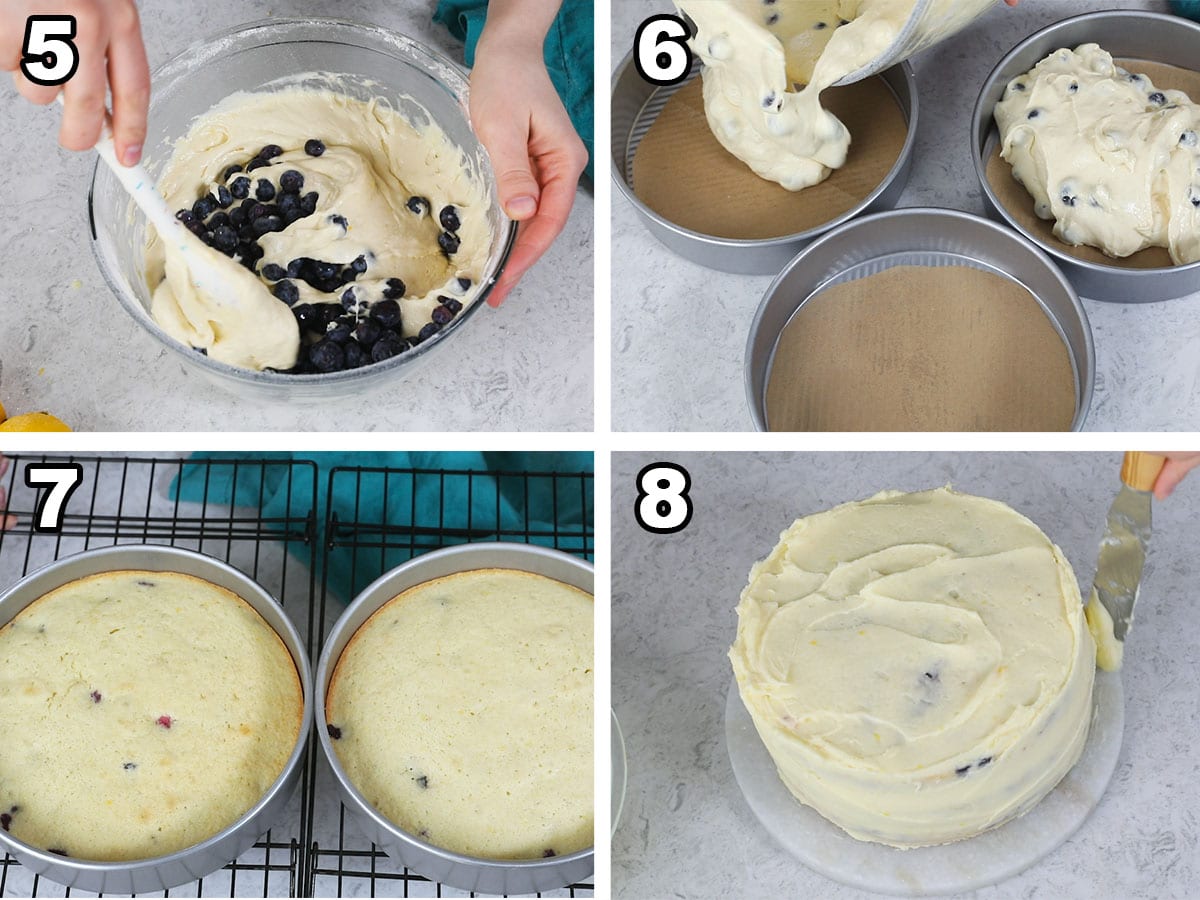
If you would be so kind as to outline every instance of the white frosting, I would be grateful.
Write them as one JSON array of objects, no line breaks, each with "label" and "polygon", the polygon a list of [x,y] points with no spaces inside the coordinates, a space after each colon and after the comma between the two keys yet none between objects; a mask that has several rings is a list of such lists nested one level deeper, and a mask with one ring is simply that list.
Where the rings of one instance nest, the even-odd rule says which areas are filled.
[{"label": "white frosting", "polygon": [[1097,592],[1094,587],[1085,610],[1086,621],[1096,647],[1096,661],[1098,666],[1105,671],[1119,671],[1123,662],[1123,642],[1115,638],[1112,617],[1100,601]]},{"label": "white frosting", "polygon": [[794,795],[857,838],[906,848],[968,838],[1025,812],[1053,788],[1080,756],[1090,723],[1095,650],[1085,625],[1081,598],[1070,564],[1037,526],[1002,503],[941,489],[911,494],[887,492],[796,521],[767,558],[755,564],[738,606],[738,632],[730,656],[742,698],[783,780]]},{"label": "white frosting", "polygon": [[1114,257],[1125,257],[1151,246],[1166,247],[1176,265],[1200,260],[1200,108],[1181,91],[1158,90],[1145,75],[1132,74],[1114,64],[1111,55],[1093,43],[1074,49],[1058,49],[1027,73],[1012,80],[994,111],[1003,143],[1001,156],[1013,166],[1013,175],[1032,195],[1038,217],[1055,220],[1054,234],[1070,245],[1091,245]]},{"label": "white frosting", "polygon": [[[710,127],[720,143],[761,177],[794,191],[821,182],[845,162],[852,137],[842,123],[820,105],[820,92],[872,63],[895,46],[918,6],[917,0],[841,0],[837,2],[738,0],[676,0],[676,6],[696,23],[697,33],[689,44],[705,65],[703,72],[705,108]],[[958,30],[992,4],[990,0],[930,0],[917,29],[903,45],[905,57]]]},{"label": "white frosting", "polygon": [[[318,192],[317,212],[259,239],[264,254],[257,269],[271,262],[284,267],[302,256],[344,266],[365,255],[370,268],[356,280],[332,293],[323,293],[300,279],[289,279],[298,289],[301,303],[338,303],[346,287],[354,287],[356,301],[380,300],[389,278],[401,278],[407,289],[401,304],[405,336],[414,337],[429,321],[440,295],[451,295],[469,306],[478,292],[491,244],[488,190],[458,147],[432,122],[416,127],[382,100],[366,102],[332,91],[293,87],[270,92],[233,94],[197,120],[177,146],[158,183],[172,209],[190,208],[198,198],[247,176],[255,187],[264,176],[277,185],[281,173],[292,169],[304,175],[303,193]],[[300,345],[299,329],[289,307],[270,292],[273,284],[213,249],[197,247],[241,287],[235,297],[214,297],[198,293],[178,252],[152,234],[146,251],[148,283],[154,291],[152,315],[172,337],[227,363],[253,369],[288,369],[295,363]],[[448,258],[439,247],[439,210],[454,205],[460,219],[458,252]],[[281,146],[285,152],[257,171],[225,174],[231,165],[244,165],[269,143]],[[430,211],[419,215],[405,206],[414,195],[429,200]],[[318,158],[305,153],[304,144],[315,137],[327,147]],[[456,280],[461,276],[472,283],[466,293]]]}]

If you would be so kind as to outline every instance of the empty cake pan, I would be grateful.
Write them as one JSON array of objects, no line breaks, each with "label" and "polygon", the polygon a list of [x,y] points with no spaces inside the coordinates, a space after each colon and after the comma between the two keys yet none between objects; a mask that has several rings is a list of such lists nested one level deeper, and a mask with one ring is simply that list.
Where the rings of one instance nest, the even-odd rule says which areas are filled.
[{"label": "empty cake pan", "polygon": [[591,876],[594,870],[594,849],[589,848],[560,856],[526,860],[508,860],[473,857],[432,845],[392,823],[369,803],[348,778],[331,743],[325,711],[329,683],[344,649],[361,626],[381,607],[407,589],[441,577],[477,569],[502,568],[528,572],[554,579],[590,593],[594,592],[594,571],[591,563],[559,551],[533,545],[489,542],[453,546],[421,555],[384,574],[358,595],[336,622],[325,640],[316,670],[316,728],[319,742],[333,772],[344,805],[367,836],[393,859],[429,878],[463,890],[497,894],[529,894],[561,888]]},{"label": "empty cake pan", "polygon": [[1055,50],[1094,42],[1118,59],[1140,59],[1195,70],[1200,59],[1200,25],[1179,17],[1140,11],[1115,10],[1091,13],[1060,21],[1032,35],[1007,54],[990,73],[975,105],[971,127],[972,156],[988,215],[1015,228],[1048,253],[1065,273],[1081,295],[1092,299],[1119,302],[1145,302],[1176,298],[1200,290],[1200,263],[1159,268],[1132,268],[1082,260],[1067,252],[1067,245],[1035,235],[1022,226],[1005,207],[987,179],[986,169],[1000,137],[992,115],[1010,80],[1025,73]]},{"label": "empty cake pan", "polygon": [[[752,416],[757,430],[768,431],[767,390],[778,344],[786,326],[805,304],[831,287],[881,273],[896,266],[940,267],[959,266],[980,270],[1014,282],[1032,295],[1065,346],[1073,377],[1074,409],[1071,430],[1082,428],[1091,400],[1094,376],[1094,347],[1086,313],[1070,283],[1039,248],[1018,233],[987,220],[954,209],[906,208],[857,219],[818,239],[794,258],[769,287],[752,322],[746,350],[745,383]],[[854,346],[844,348],[849,355],[860,351]]]},{"label": "empty cake pan", "polygon": [[238,857],[280,819],[301,775],[300,761],[308,740],[313,704],[310,664],[300,636],[276,600],[250,577],[222,561],[191,551],[163,545],[117,545],[65,557],[34,572],[0,595],[0,623],[5,623],[48,592],[85,576],[121,570],[142,570],[180,573],[200,578],[233,592],[256,610],[281,639],[295,664],[304,700],[300,733],[282,772],[260,800],[231,825],[202,842],[165,856],[131,861],[102,862],[65,857],[26,844],[5,831],[0,831],[0,848],[9,852],[35,874],[75,889],[121,895],[163,891],[206,876]]},{"label": "empty cake pan", "polygon": [[612,173],[615,184],[634,208],[652,235],[675,253],[700,265],[737,274],[774,275],[803,247],[827,231],[863,213],[894,208],[908,180],[918,121],[918,93],[913,69],[906,63],[891,67],[878,75],[892,92],[907,123],[907,133],[898,159],[876,188],[852,208],[815,228],[794,234],[764,239],[742,240],[708,235],[673,223],[644,204],[633,191],[633,164],[637,149],[670,98],[692,78],[699,77],[700,63],[696,60],[690,77],[678,85],[660,88],[642,79],[630,53],[624,59],[612,80],[611,127]]}]

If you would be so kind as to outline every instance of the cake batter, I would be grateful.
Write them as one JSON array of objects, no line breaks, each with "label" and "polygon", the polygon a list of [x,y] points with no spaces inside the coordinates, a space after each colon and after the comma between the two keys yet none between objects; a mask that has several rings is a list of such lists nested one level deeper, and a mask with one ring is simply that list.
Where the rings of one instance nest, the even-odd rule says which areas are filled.
[{"label": "cake batter", "polygon": [[1037,216],[1055,221],[1054,234],[1069,245],[1092,245],[1112,257],[1125,257],[1151,246],[1166,247],[1175,265],[1200,261],[1200,107],[1180,91],[1157,89],[1146,76],[1124,70],[1097,44],[1085,44],[1073,50],[1061,48],[1010,82],[994,113],[1002,139],[1001,156],[1013,166],[1013,175],[1033,197]]},{"label": "cake batter", "polygon": [[[476,298],[490,252],[489,191],[470,159],[431,121],[416,127],[380,99],[364,102],[334,90],[291,86],[268,92],[233,94],[199,119],[178,144],[160,179],[160,189],[185,224],[211,244],[201,250],[241,285],[236,297],[207,297],[197,292],[178,253],[153,234],[147,249],[147,279],[154,293],[151,314],[171,336],[222,361],[245,368],[288,370],[328,323],[320,322],[306,340],[298,323],[310,305],[334,305],[361,320],[382,300],[397,301],[403,337],[415,341],[427,338]],[[308,75],[297,80],[330,82],[332,76]]]},{"label": "cake batter", "polygon": [[738,607],[738,633],[730,654],[742,699],[789,790],[856,838],[904,847],[944,843],[976,835],[1027,811],[1055,786],[1080,757],[1089,727],[1095,655],[1074,574],[1064,556],[1032,522],[999,502],[941,489],[909,494],[889,492],[801,519],[784,532],[772,553],[754,566]]},{"label": "cake batter", "polygon": [[[891,47],[907,29],[917,0],[843,0],[819,2],[744,0],[676,0],[676,6],[694,21],[698,31],[689,44],[704,63],[703,78],[706,115],[713,132],[724,148],[750,166],[759,176],[794,191],[819,183],[845,162],[852,137],[842,123],[820,105],[821,92],[868,65]],[[991,5],[992,0],[932,0],[921,24],[920,36],[905,47],[912,54],[959,30]]]}]

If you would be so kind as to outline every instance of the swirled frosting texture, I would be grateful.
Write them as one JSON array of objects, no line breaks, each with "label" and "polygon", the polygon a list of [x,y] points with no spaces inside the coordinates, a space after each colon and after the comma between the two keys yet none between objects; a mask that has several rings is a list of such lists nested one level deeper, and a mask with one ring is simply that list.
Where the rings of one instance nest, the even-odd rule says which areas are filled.
[{"label": "swirled frosting texture", "polygon": [[738,631],[730,656],[742,698],[786,786],[796,797],[857,838],[905,847],[945,843],[976,835],[1027,811],[1057,784],[1081,754],[1090,722],[1095,650],[1084,621],[1081,597],[1070,564],[1035,524],[1002,503],[941,489],[917,493],[886,492],[796,521],[770,555],[754,565],[738,607]]},{"label": "swirled frosting texture", "polygon": [[1014,176],[1032,196],[1038,217],[1055,221],[1054,234],[1069,245],[1092,245],[1112,257],[1123,258],[1151,246],[1166,247],[1175,265],[1200,261],[1200,108],[1181,91],[1158,90],[1145,75],[1129,72],[1115,64],[1111,55],[1093,43],[1073,49],[1058,49],[1029,72],[1012,80],[993,112],[1002,138],[1001,156],[1012,165]]},{"label": "swirled frosting texture", "polygon": [[[819,183],[845,163],[852,137],[839,119],[820,105],[820,93],[875,60],[890,49],[906,30],[917,6],[916,0],[784,0],[780,2],[757,0],[676,0],[676,6],[696,23],[697,33],[689,44],[704,63],[703,81],[706,116],[717,141],[761,177],[794,191]],[[913,53],[957,31],[991,5],[991,0],[930,0],[916,35],[910,35],[906,48]]]}]

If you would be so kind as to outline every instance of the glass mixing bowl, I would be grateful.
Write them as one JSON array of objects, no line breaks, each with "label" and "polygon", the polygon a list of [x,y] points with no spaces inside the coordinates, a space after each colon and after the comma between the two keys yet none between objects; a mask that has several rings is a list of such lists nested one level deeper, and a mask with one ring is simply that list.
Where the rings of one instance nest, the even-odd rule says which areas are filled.
[{"label": "glass mixing bowl", "polygon": [[318,375],[292,375],[243,369],[214,360],[173,339],[150,317],[151,290],[143,274],[148,222],[107,167],[97,163],[88,197],[94,254],[102,274],[124,308],[154,338],[181,356],[187,365],[240,395],[280,400],[336,398],[361,394],[412,370],[431,353],[451,341],[482,304],[505,265],[517,228],[501,211],[489,158],[470,127],[468,108],[468,87],[465,72],[446,58],[410,38],[373,26],[327,19],[274,19],[239,26],[189,47],[154,74],[144,166],[156,179],[172,154],[174,143],[188,133],[194,119],[234,92],[269,90],[269,84],[307,73],[328,73],[340,76],[338,88],[362,100],[381,97],[417,126],[432,118],[489,183],[492,197],[490,220],[492,239],[485,275],[475,301],[432,338],[389,360],[352,370]]}]

